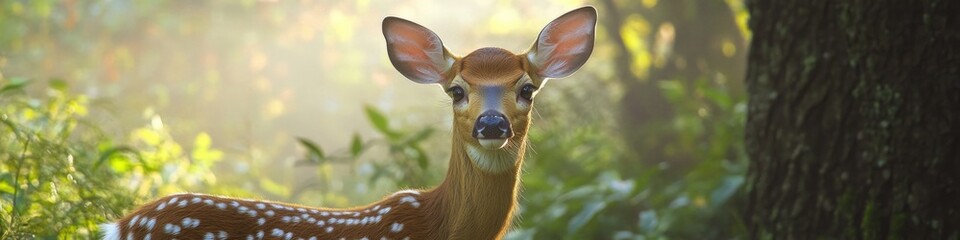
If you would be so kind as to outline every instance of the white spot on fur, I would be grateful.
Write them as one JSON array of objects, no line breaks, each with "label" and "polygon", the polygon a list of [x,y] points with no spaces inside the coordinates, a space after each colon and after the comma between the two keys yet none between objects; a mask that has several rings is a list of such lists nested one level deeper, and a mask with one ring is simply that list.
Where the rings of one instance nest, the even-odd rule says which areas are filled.
[{"label": "white spot on fur", "polygon": [[198,197],[194,197],[191,201],[193,203],[197,203],[201,202],[202,199]]},{"label": "white spot on fur", "polygon": [[164,225],[164,232],[168,234],[174,235],[178,235],[180,233],[181,229],[181,227],[180,226],[168,223]]},{"label": "white spot on fur", "polygon": [[265,209],[265,204],[261,203],[257,203],[256,206],[258,209]]},{"label": "white spot on fur", "polygon": [[144,237],[143,240],[151,240],[152,236],[151,238],[151,233],[147,233]]},{"label": "white spot on fur", "polygon": [[214,240],[215,237],[214,233],[210,232],[208,232],[204,234],[204,238],[202,239],[207,240]]},{"label": "white spot on fur", "polygon": [[140,218],[140,216],[139,215],[135,215],[129,222],[127,226],[132,228],[135,224]]},{"label": "white spot on fur", "polygon": [[103,239],[106,240],[119,240],[120,238],[120,230],[117,224],[115,223],[107,223],[103,224],[100,224],[99,227],[100,230],[103,234]]},{"label": "white spot on fur", "polygon": [[257,215],[257,211],[255,210],[251,210],[247,211],[247,214],[251,217],[256,217]]},{"label": "white spot on fur", "polygon": [[126,236],[126,240],[134,240],[133,232],[129,232]]},{"label": "white spot on fur", "polygon": [[266,215],[269,217],[273,217],[275,214],[276,213],[272,210],[269,210],[265,212],[265,216]]},{"label": "white spot on fur", "polygon": [[256,235],[257,239],[263,239],[264,235],[264,233],[261,229],[261,231],[258,231]]},{"label": "white spot on fur", "polygon": [[173,204],[179,200],[179,198],[178,197],[174,197],[170,199],[167,203],[168,204]]},{"label": "white spot on fur", "polygon": [[378,210],[378,214],[383,215],[390,212],[391,208],[392,207],[386,207],[384,208],[379,211]]},{"label": "white spot on fur", "polygon": [[258,225],[263,225],[265,222],[265,218],[259,218],[257,221]]},{"label": "white spot on fur", "polygon": [[187,204],[187,200],[181,200],[178,204],[179,207],[185,207]]},{"label": "white spot on fur", "polygon": [[400,204],[407,203],[409,203],[416,208],[420,208],[420,204],[417,200],[417,199],[411,196],[406,196],[402,198],[401,197]]},{"label": "white spot on fur", "polygon": [[228,236],[227,232],[223,231],[219,231],[217,237],[217,239],[224,240],[228,238]]},{"label": "white spot on fur", "polygon": [[168,203],[161,203],[157,206],[156,211],[159,211],[165,208],[167,204]]},{"label": "white spot on fur", "polygon": [[156,223],[156,219],[154,218],[150,218],[146,225],[147,230],[153,231],[152,230]]},{"label": "white spot on fur", "polygon": [[204,202],[204,203],[208,205],[213,205],[214,203],[212,200],[208,199],[202,201]]},{"label": "white spot on fur", "polygon": [[226,206],[226,204],[222,203],[218,203],[217,202],[216,207],[222,210],[225,210]]},{"label": "white spot on fur", "polygon": [[327,233],[331,233],[333,231],[333,227],[331,226],[326,227],[325,229]]},{"label": "white spot on fur", "polygon": [[230,205],[233,207],[238,207],[239,205],[239,203],[235,201],[231,201]]},{"label": "white spot on fur", "polygon": [[395,222],[391,226],[391,232],[398,233],[403,230],[403,224]]},{"label": "white spot on fur", "polygon": [[187,218],[182,219],[181,224],[183,227],[184,228],[195,228],[199,226],[201,220],[190,218],[189,217]]},{"label": "white spot on fur", "polygon": [[284,232],[284,231],[278,228],[273,228],[271,232],[271,236],[278,237],[283,236]]}]

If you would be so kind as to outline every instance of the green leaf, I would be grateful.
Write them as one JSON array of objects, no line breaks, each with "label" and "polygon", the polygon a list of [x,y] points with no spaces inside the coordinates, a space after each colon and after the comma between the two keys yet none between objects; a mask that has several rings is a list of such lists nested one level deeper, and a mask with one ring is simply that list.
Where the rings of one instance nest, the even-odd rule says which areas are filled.
[{"label": "green leaf", "polygon": [[124,146],[119,146],[108,149],[101,154],[94,166],[94,169],[98,169],[103,163],[115,155],[115,154],[128,153],[134,154],[140,160],[139,153],[137,150],[130,147]]},{"label": "green leaf", "polygon": [[8,91],[12,91],[19,90],[25,87],[29,82],[27,79],[23,78],[13,77],[14,78],[9,78],[10,81],[6,84],[5,83],[1,89],[0,87],[0,93],[3,93]]},{"label": "green leaf", "polygon": [[395,139],[400,135],[392,130],[389,126],[389,122],[387,118],[384,114],[374,107],[368,105],[364,108],[368,119],[377,131],[387,136],[388,138]]},{"label": "green leaf", "polygon": [[577,232],[581,228],[600,211],[606,207],[606,202],[600,201],[594,201],[589,203],[575,216],[571,219],[568,225],[567,234],[570,235]]},{"label": "green leaf", "polygon": [[212,145],[212,140],[210,136],[210,135],[205,132],[200,132],[195,138],[194,143],[194,148],[207,149]]},{"label": "green leaf", "polygon": [[419,146],[413,146],[414,151],[415,149],[416,155],[416,159],[421,169],[426,170],[428,166],[429,160],[428,160],[426,152]]},{"label": "green leaf", "polygon": [[272,194],[285,197],[290,196],[291,191],[286,185],[280,184],[273,181],[268,178],[260,178],[259,184],[260,188],[269,193]]},{"label": "green leaf", "polygon": [[641,212],[639,216],[640,221],[638,223],[639,227],[646,232],[650,232],[654,231],[658,223],[657,215],[655,210],[646,210]]},{"label": "green leaf", "polygon": [[54,78],[50,80],[49,84],[50,88],[61,92],[65,92],[67,90],[67,86],[68,86],[67,82],[62,79],[56,78]]},{"label": "green leaf", "polygon": [[216,149],[211,148],[212,142],[211,137],[205,132],[200,132],[196,137],[194,143],[194,147],[191,153],[191,157],[198,162],[203,163],[209,164],[216,161],[220,160],[223,156],[223,152]]},{"label": "green leaf", "polygon": [[309,139],[298,137],[297,139],[300,144],[305,147],[308,151],[308,155],[307,159],[313,161],[318,162],[325,159],[324,153],[320,147]]},{"label": "green leaf", "polygon": [[717,207],[721,205],[726,202],[729,198],[735,194],[740,187],[744,181],[744,177],[739,175],[735,175],[724,178],[720,186],[711,193],[711,202],[713,207]]},{"label": "green leaf", "polygon": [[355,133],[353,136],[351,143],[351,153],[353,157],[357,157],[363,150],[363,143],[361,139],[359,134]]},{"label": "green leaf", "polygon": [[0,193],[12,194],[15,191],[12,185],[11,185],[5,181],[0,181]]},{"label": "green leaf", "polygon": [[414,135],[408,138],[404,143],[405,144],[415,144],[426,139],[433,134],[434,130],[434,129],[429,127],[421,130]]}]

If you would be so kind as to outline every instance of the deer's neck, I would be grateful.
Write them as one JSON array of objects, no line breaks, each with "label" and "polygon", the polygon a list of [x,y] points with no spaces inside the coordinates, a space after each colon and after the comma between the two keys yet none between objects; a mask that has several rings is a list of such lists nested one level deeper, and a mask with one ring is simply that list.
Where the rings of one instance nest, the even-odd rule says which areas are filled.
[{"label": "deer's neck", "polygon": [[470,158],[478,153],[470,153],[469,145],[460,141],[454,140],[448,172],[442,183],[436,188],[427,193],[433,201],[428,204],[437,211],[431,211],[438,216],[429,216],[436,221],[434,224],[440,236],[445,236],[449,239],[492,239],[502,237],[508,228],[512,219],[512,213],[516,203],[519,180],[519,168],[522,164],[525,145],[525,136],[518,135],[514,137],[518,144],[501,150],[482,152],[478,154],[500,154],[489,157],[512,162],[512,166],[495,173],[481,171]]}]

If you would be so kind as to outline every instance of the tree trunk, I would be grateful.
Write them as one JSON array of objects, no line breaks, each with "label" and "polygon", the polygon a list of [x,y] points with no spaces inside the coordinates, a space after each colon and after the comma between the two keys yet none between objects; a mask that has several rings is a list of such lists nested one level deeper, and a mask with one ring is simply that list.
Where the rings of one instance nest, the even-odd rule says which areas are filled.
[{"label": "tree trunk", "polygon": [[744,217],[751,238],[848,239],[957,239],[960,235],[960,79],[960,0],[903,1],[755,0],[748,3],[753,33],[746,80],[750,100],[745,138],[751,163],[748,175],[748,204]]}]

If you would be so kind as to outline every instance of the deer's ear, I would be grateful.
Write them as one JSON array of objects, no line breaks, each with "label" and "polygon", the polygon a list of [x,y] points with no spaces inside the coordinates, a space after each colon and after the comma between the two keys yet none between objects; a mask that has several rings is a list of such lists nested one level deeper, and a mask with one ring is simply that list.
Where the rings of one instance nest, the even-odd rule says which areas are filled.
[{"label": "deer's ear", "polygon": [[587,6],[566,13],[546,25],[539,35],[531,50],[527,54],[527,58],[540,76],[551,78],[560,78],[568,76],[576,71],[584,64],[591,54],[594,46],[594,38],[597,19],[597,12],[593,7]]},{"label": "deer's ear", "polygon": [[388,17],[383,20],[382,29],[386,41],[388,54],[392,64],[399,72],[412,81],[419,83],[441,83],[455,61],[454,57],[446,50],[438,36],[427,28],[407,20],[395,17]]}]

